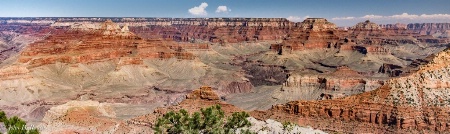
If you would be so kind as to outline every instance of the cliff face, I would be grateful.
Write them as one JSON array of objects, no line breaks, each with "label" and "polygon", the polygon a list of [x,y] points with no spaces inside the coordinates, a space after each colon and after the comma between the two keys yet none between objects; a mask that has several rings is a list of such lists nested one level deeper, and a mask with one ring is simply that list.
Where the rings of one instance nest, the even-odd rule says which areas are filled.
[{"label": "cliff face", "polygon": [[344,66],[345,67],[340,67],[334,72],[330,74],[318,75],[291,75],[283,85],[287,88],[294,88],[293,91],[296,88],[312,87],[317,89],[321,89],[326,91],[330,91],[338,92],[346,94],[352,94],[365,92],[373,90],[379,87],[383,84],[383,81],[381,80],[366,78],[362,75],[355,71],[348,68]]},{"label": "cliff face", "polygon": [[380,26],[375,23],[371,22],[368,20],[364,22],[357,23],[355,26],[351,27],[351,29],[364,30],[379,30],[381,29]]},{"label": "cliff face", "polygon": [[[326,19],[320,18],[308,18],[303,21],[298,27],[292,30],[288,34],[286,39],[280,44],[284,50],[282,51],[290,51],[303,50],[312,49],[331,48],[335,48],[336,43],[339,39],[338,33],[340,32],[336,29],[336,25],[327,21]],[[274,48],[280,48],[279,46]]]},{"label": "cliff face", "polygon": [[142,27],[143,26],[132,27],[131,30],[141,36],[151,38],[155,35],[150,33],[154,33],[164,38],[172,39],[178,41],[193,41],[197,39],[218,43],[235,43],[247,41],[266,40],[280,40],[288,32],[289,28],[295,26],[295,24],[284,19],[251,19],[239,18],[231,19],[212,18],[208,19],[172,19],[156,20],[149,22],[148,26]]},{"label": "cliff face", "polygon": [[[420,67],[419,71],[407,76],[397,78],[387,81],[385,85],[376,90],[340,99],[319,101],[295,101],[287,104],[274,106],[267,112],[256,112],[253,114],[264,118],[268,117],[294,121],[300,124],[309,125],[320,128],[327,129],[334,131],[355,132],[397,132],[401,133],[408,132],[420,132],[424,131],[433,132],[450,132],[449,109],[450,111],[450,90],[449,86],[450,77],[448,77],[450,67],[447,63],[450,56],[450,51],[448,49],[436,55],[430,63]],[[363,125],[366,127],[356,130],[352,129],[354,125],[359,126]],[[332,122],[340,122],[333,125]]]},{"label": "cliff face", "polygon": [[447,30],[450,30],[450,23],[416,23],[412,24],[408,24],[407,26],[407,29],[412,30],[415,32],[420,34],[421,35],[431,35],[442,32],[447,32]]}]

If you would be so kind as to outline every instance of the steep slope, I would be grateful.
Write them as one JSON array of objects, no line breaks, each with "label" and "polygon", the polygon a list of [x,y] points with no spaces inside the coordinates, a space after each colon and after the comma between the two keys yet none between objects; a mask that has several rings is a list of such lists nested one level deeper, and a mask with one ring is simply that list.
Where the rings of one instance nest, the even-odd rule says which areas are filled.
[{"label": "steep slope", "polygon": [[[282,105],[277,105],[265,112],[254,112],[252,116],[258,116],[261,118],[275,118],[281,120],[290,120],[305,125],[311,125],[317,128],[333,131],[352,132],[374,132],[378,133],[395,132],[399,133],[416,132],[450,132],[450,126],[449,114],[450,108],[450,101],[449,77],[450,65],[448,64],[450,56],[450,50],[447,49],[442,52],[438,53],[429,64],[421,66],[418,71],[407,76],[392,79],[387,81],[385,85],[376,90],[340,99],[317,101],[295,101]],[[353,128],[358,127],[358,129]]]}]

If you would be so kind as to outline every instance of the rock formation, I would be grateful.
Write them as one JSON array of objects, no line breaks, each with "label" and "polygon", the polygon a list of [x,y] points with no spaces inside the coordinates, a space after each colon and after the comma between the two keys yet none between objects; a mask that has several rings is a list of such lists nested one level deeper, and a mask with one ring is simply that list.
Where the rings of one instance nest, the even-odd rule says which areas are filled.
[{"label": "rock formation", "polygon": [[[449,107],[449,82],[448,74],[450,67],[447,63],[450,56],[450,50],[448,49],[437,54],[429,64],[420,66],[418,71],[410,75],[394,79],[387,81],[385,85],[376,90],[340,99],[317,101],[294,101],[287,104],[274,106],[267,112],[254,112],[253,115],[263,118],[275,118],[283,120],[290,120],[305,125],[311,125],[318,128],[334,131],[353,132],[374,132],[378,133],[395,132],[401,133],[410,132],[450,132]],[[355,126],[359,128],[356,131]]]},{"label": "rock formation", "polygon": [[294,29],[287,35],[287,39],[283,41],[282,45],[283,51],[292,51],[309,49],[326,48],[336,48],[336,43],[339,39],[338,32],[335,24],[329,22],[325,19],[321,18],[308,18],[303,21],[298,28]]},{"label": "rock formation", "polygon": [[[115,114],[112,108],[106,104],[96,102],[92,101],[72,101],[62,105],[51,108],[46,114],[44,118],[43,117],[44,126],[41,126],[43,133],[66,133],[70,132],[77,133],[82,133],[105,132],[112,129],[118,125],[118,121],[114,120]],[[128,128],[117,128],[122,132]]]},{"label": "rock formation", "polygon": [[361,22],[356,24],[355,26],[351,27],[351,29],[360,30],[379,30],[381,29],[380,26],[375,23],[371,22],[368,20],[364,21],[366,22]]},{"label": "rock formation", "polygon": [[415,32],[420,34],[421,35],[432,35],[440,33],[445,32],[448,30],[450,30],[450,23],[416,23],[412,24],[408,24],[407,26],[407,29],[413,30]]}]

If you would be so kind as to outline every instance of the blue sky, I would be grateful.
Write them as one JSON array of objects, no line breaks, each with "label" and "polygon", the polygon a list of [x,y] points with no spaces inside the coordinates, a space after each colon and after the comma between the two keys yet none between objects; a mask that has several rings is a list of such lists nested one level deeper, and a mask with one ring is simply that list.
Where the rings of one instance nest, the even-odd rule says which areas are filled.
[{"label": "blue sky", "polygon": [[293,21],[301,21],[307,17],[317,17],[326,18],[330,21],[342,26],[349,26],[361,21],[368,19],[378,23],[395,23],[399,22],[403,23],[420,22],[450,22],[450,0],[307,0],[204,0],[0,0],[0,17],[174,17],[178,18],[193,17],[263,17],[288,18]]}]

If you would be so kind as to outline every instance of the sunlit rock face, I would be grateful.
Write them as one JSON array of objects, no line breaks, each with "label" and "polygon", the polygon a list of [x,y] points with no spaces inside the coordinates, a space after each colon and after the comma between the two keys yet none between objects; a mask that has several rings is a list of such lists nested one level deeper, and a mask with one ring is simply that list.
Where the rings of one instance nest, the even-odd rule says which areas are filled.
[{"label": "sunlit rock face", "polygon": [[336,29],[336,25],[322,18],[308,18],[301,23],[298,28],[293,29],[288,35],[287,39],[282,42],[281,44],[286,51],[293,51],[302,50],[315,49],[336,48],[337,43],[340,39],[339,35],[339,31]]},{"label": "sunlit rock face", "polygon": [[362,30],[380,30],[381,28],[378,24],[371,22],[369,21],[371,20],[366,20],[365,22],[361,22],[356,24],[356,25],[351,28],[351,29]]}]

